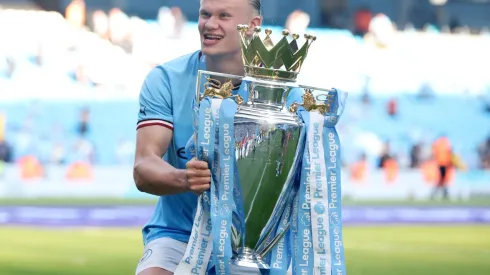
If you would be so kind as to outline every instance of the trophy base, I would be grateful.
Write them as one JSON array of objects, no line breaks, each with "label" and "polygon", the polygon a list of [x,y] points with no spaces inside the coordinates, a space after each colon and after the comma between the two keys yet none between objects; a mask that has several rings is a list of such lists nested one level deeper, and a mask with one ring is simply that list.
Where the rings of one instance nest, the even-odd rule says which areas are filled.
[{"label": "trophy base", "polygon": [[264,262],[260,256],[251,249],[246,247],[239,249],[237,256],[236,254],[231,260],[231,264],[236,265],[241,267],[257,269],[270,269],[269,265]]}]

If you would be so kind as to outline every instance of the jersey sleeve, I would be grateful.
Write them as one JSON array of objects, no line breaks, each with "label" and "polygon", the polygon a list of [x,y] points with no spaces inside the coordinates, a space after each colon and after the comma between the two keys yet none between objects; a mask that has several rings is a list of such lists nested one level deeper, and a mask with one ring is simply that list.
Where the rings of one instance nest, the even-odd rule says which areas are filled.
[{"label": "jersey sleeve", "polygon": [[164,69],[160,66],[151,70],[147,76],[142,86],[139,97],[139,108],[137,128],[138,129],[148,126],[158,125],[173,130],[173,115],[172,96],[168,77]]}]

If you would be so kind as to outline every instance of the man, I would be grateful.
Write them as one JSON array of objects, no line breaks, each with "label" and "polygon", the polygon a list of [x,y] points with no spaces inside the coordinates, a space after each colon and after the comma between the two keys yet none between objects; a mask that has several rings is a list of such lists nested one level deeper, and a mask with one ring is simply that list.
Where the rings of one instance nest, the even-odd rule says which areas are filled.
[{"label": "man", "polygon": [[[194,159],[189,161],[185,158],[184,147],[193,133],[192,122],[192,101],[195,96],[196,80],[198,70],[206,70],[243,76],[244,72],[237,28],[238,24],[246,24],[250,27],[249,35],[252,35],[254,28],[261,25],[262,21],[260,14],[260,0],[201,0],[200,15],[198,25],[201,38],[201,50],[179,58],[157,67],[150,72],[143,85],[140,96],[140,107],[137,134],[136,154],[133,174],[137,187],[140,191],[160,196],[156,209],[152,218],[143,229],[145,251],[136,270],[137,275],[167,275],[173,273],[184,254],[191,230],[194,217],[193,213],[197,206],[197,195],[210,188],[210,172],[207,163]],[[161,158],[166,153],[166,161]]]},{"label": "man", "polygon": [[449,199],[448,184],[448,173],[452,166],[452,149],[450,141],[447,137],[443,135],[436,140],[433,144],[432,148],[432,152],[439,171],[439,175],[437,183],[435,188],[431,196],[431,199],[434,199],[437,194],[439,190],[442,191],[443,199]]}]

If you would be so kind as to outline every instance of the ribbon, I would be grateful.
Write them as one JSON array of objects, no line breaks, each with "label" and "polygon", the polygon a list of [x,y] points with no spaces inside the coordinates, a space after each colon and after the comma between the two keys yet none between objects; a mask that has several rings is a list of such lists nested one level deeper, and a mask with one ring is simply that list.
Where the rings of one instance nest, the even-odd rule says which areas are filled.
[{"label": "ribbon", "polygon": [[308,173],[310,188],[309,192],[310,200],[311,225],[313,245],[314,274],[322,275],[331,274],[331,259],[329,256],[330,244],[328,212],[327,182],[326,177],[325,153],[322,138],[325,139],[323,128],[324,116],[317,112],[310,112],[304,117],[307,124],[307,132],[309,163],[310,167]]},{"label": "ribbon", "polygon": [[[306,144],[301,165],[300,175],[299,179],[300,179],[298,195],[297,215],[297,236],[292,237],[296,240],[296,246],[297,252],[295,256],[296,261],[293,267],[293,274],[313,274],[313,251],[311,223],[311,218],[310,177],[309,173],[310,169],[310,160],[309,151]],[[310,130],[309,129],[306,119],[308,113],[305,111],[298,112],[306,125],[306,131]]]},{"label": "ribbon", "polygon": [[325,152],[324,157],[324,162],[327,167],[327,173],[326,177],[328,186],[327,188],[330,231],[330,261],[332,268],[332,274],[339,275],[346,275],[345,259],[343,241],[342,215],[341,210],[342,205],[341,201],[342,197],[341,192],[340,142],[338,134],[335,128],[339,118],[343,111],[343,109],[345,97],[338,95],[340,94],[336,89],[328,94],[337,100],[332,101],[331,112],[325,117],[324,124],[324,136],[323,140]]},{"label": "ribbon", "polygon": [[220,169],[218,172],[220,176],[220,180],[218,186],[218,196],[216,199],[218,206],[212,214],[213,218],[213,247],[217,248],[214,252],[215,260],[215,270],[217,275],[226,275],[230,274],[229,269],[229,262],[232,256],[232,249],[230,232],[232,227],[232,214],[233,208],[236,208],[234,201],[235,190],[234,188],[235,174],[234,137],[234,117],[237,109],[237,105],[233,99],[224,99],[219,112],[221,122],[219,126],[219,149]]},{"label": "ribbon", "polygon": [[[239,181],[234,151],[234,116],[237,110],[237,105],[233,99],[220,99],[207,97],[202,100],[199,107],[199,112],[195,111],[194,116],[198,123],[193,124],[198,133],[198,146],[196,151],[195,135],[189,140],[186,146],[186,154],[191,158],[195,156],[209,164],[212,172],[211,183],[211,188],[200,196],[190,240],[184,257],[177,268],[174,274],[230,274],[229,263],[233,253],[230,233],[233,224],[244,233],[245,224],[243,222],[243,202],[241,196],[241,188],[234,183]],[[206,226],[200,221],[206,219]]]},{"label": "ribbon", "polygon": [[[180,262],[174,274],[197,274],[202,275],[206,274],[213,247],[211,235],[212,231],[212,221],[210,215],[211,200],[210,199],[211,191],[206,191],[199,196],[198,200],[198,204],[192,229],[190,239],[183,258]],[[220,107],[215,104],[212,107],[212,100],[206,97],[201,103],[199,107],[198,119],[203,122],[202,127],[198,127],[198,145],[196,150],[193,137],[188,143],[186,149],[187,155],[196,156],[200,159],[209,162],[214,159],[214,148],[210,145],[214,144],[215,133],[215,124],[212,116],[213,108]],[[211,187],[215,184],[212,176],[211,181]]]},{"label": "ribbon", "polygon": [[290,230],[290,226],[293,213],[294,215],[293,207],[297,191],[295,188],[292,188],[289,193],[288,201],[287,205],[282,214],[279,225],[277,227],[276,236],[284,235],[273,248],[271,252],[270,261],[269,263],[270,269],[269,275],[284,275],[287,271],[291,262],[292,256],[292,251],[290,247],[290,243],[289,239],[291,238]]},{"label": "ribbon", "polygon": [[330,105],[330,113],[323,115],[316,111],[307,111],[302,108],[298,109],[298,114],[305,124],[306,132],[306,139],[300,171],[297,176],[299,180],[299,189],[292,208],[292,215],[290,237],[290,246],[293,255],[292,260],[293,274],[346,275],[342,232],[341,199],[340,142],[335,127],[342,110],[344,102],[340,102],[341,98],[336,90],[335,90],[329,93]]}]

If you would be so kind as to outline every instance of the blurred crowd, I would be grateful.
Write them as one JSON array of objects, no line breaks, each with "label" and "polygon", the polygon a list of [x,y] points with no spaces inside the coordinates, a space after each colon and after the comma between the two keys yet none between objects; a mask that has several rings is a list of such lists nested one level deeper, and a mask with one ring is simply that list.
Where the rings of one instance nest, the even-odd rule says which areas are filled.
[{"label": "blurred crowd", "polygon": [[[175,57],[198,49],[199,39],[195,28],[178,7],[161,7],[155,20],[150,21],[125,14],[120,8],[113,8],[108,11],[96,10],[88,12],[83,0],[74,0],[68,6],[64,15],[53,12],[18,10],[0,10],[0,97],[13,100],[23,95],[27,98],[66,97],[76,94],[92,95],[94,99],[104,94],[111,94],[117,99],[126,96],[135,100],[144,77],[151,68]],[[447,65],[447,54],[439,50],[447,45],[451,51],[464,47],[467,55],[454,55],[450,61],[460,67],[469,67],[478,55],[480,62],[490,62],[490,56],[479,56],[490,47],[488,29],[482,29],[475,32],[453,20],[450,25],[437,28],[431,23],[412,22],[402,28],[396,25],[386,15],[373,12],[367,7],[361,7],[349,18],[350,32],[330,32],[328,37],[336,39],[315,42],[320,49],[330,47],[328,51],[318,51],[324,58],[309,57],[311,71],[304,72],[306,82],[324,80],[310,72],[321,66],[325,68],[323,74],[332,76],[330,81],[316,86],[336,86],[360,94],[360,104],[346,116],[346,123],[350,123],[352,117],[363,117],[377,97],[406,92],[417,94],[419,98],[431,100],[440,91],[450,94],[479,96],[485,107],[479,116],[490,116],[490,96],[490,80],[485,70],[456,70]],[[441,166],[448,167],[448,175],[455,169],[476,168],[490,170],[490,137],[479,135],[480,145],[475,144],[472,149],[478,157],[476,165],[467,165],[465,159],[455,151],[450,139],[443,143],[437,137],[424,144],[417,141],[412,142],[408,151],[403,152],[386,141],[373,151],[373,145],[366,145],[356,152],[357,156],[344,161],[344,166],[350,169],[352,178],[361,178],[372,167],[386,170],[387,177],[395,177],[399,169],[421,169],[428,178],[438,174]],[[25,163],[29,167],[38,167],[37,172],[46,164],[70,164],[81,173],[97,162],[97,151],[102,149],[87,135],[91,123],[90,108],[80,110],[79,118],[73,122],[75,138],[71,147],[53,144],[48,153],[39,154],[29,153],[29,146],[19,147],[19,141],[5,140],[7,113],[0,117],[0,161]],[[113,164],[129,164],[133,160],[134,136],[118,139],[114,137]],[[301,10],[295,10],[288,17],[285,26],[294,33],[304,33],[309,26],[310,16]],[[393,96],[383,107],[383,117],[397,119],[400,115],[398,102]],[[331,26],[347,20],[341,14],[329,16]],[[334,54],[343,50],[348,51],[350,56]],[[347,126],[340,126],[340,131],[349,134]],[[325,59],[329,60],[334,66],[324,66]],[[408,155],[408,161],[403,161],[401,155]],[[480,125],[485,128],[490,132],[490,125]]]}]

